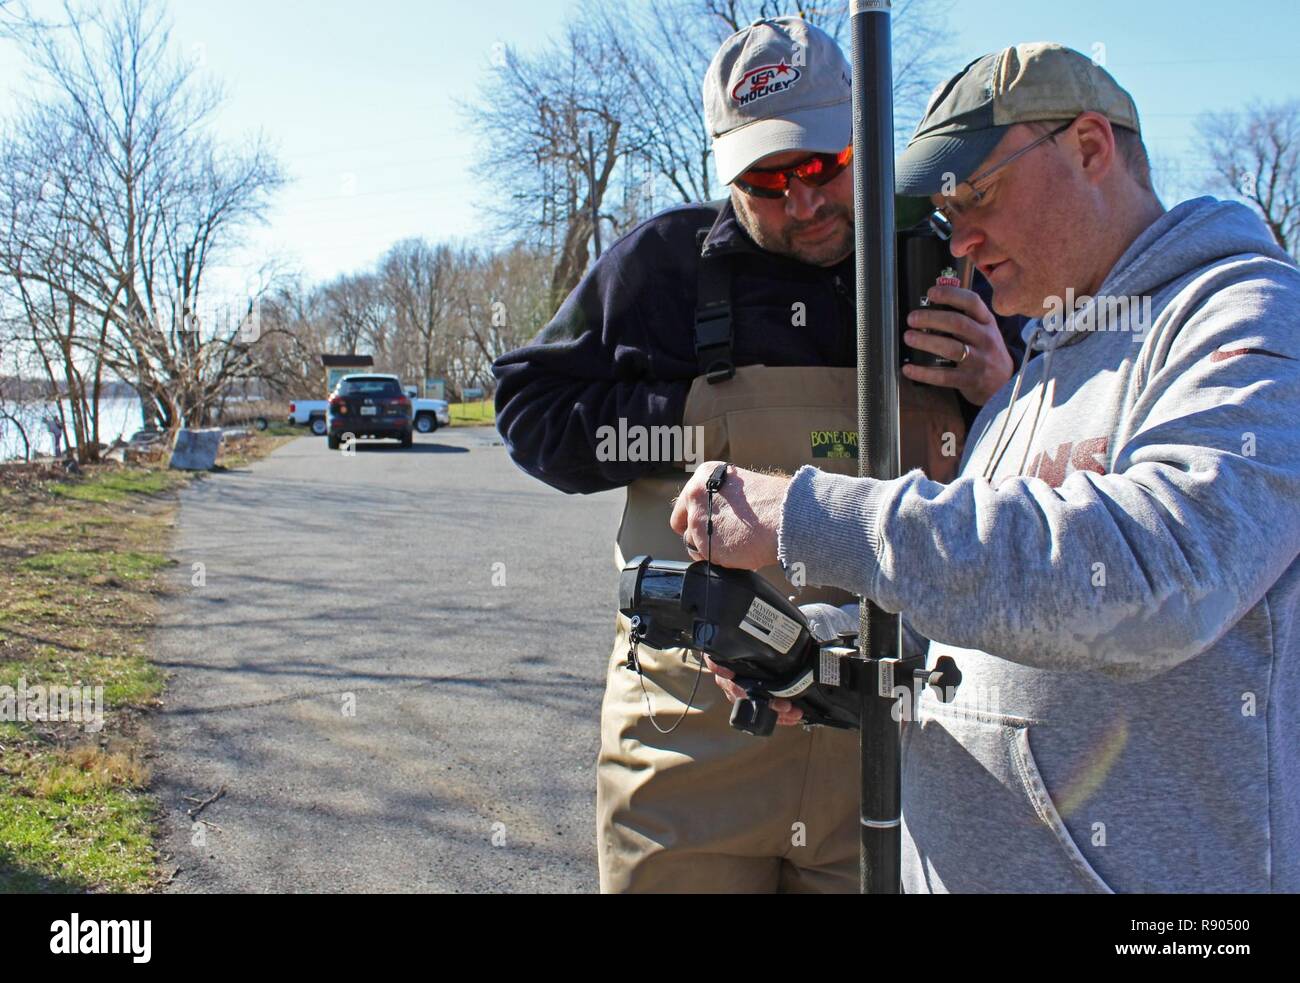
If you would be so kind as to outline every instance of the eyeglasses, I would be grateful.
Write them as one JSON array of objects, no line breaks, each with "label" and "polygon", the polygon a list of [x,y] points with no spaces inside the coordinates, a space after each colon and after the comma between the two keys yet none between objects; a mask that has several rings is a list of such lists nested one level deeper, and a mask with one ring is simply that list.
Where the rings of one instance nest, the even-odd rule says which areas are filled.
[{"label": "eyeglasses", "polygon": [[1033,149],[1063,133],[1073,125],[1074,120],[1070,120],[1033,141],[995,165],[962,182],[971,188],[971,195],[969,201],[963,203],[955,200],[955,196],[945,196],[949,198],[946,204],[936,207],[929,217],[929,223],[934,232],[943,240],[950,240],[953,230],[953,219],[980,207],[986,197],[987,189],[980,189],[975,186],[977,182],[984,180],[997,171],[1005,167]]},{"label": "eyeglasses", "polygon": [[776,199],[783,198],[792,178],[797,178],[808,186],[819,187],[825,185],[841,174],[852,161],[853,156],[851,144],[838,153],[816,153],[793,167],[768,169],[751,168],[734,179],[733,183],[745,193],[760,198]]}]

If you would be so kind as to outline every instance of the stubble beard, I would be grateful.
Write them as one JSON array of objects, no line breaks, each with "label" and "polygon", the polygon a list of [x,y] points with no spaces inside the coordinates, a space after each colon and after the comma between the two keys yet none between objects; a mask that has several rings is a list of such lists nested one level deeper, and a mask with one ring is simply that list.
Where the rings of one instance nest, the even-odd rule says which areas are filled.
[{"label": "stubble beard", "polygon": [[[825,203],[809,221],[788,222],[779,230],[769,231],[761,226],[743,200],[743,194],[733,194],[733,205],[743,227],[757,245],[767,251],[792,258],[809,265],[827,267],[836,265],[854,251],[854,216],[851,208],[831,202]],[[796,238],[799,233],[832,217],[840,218],[839,231],[823,240],[813,243],[803,243]]]}]

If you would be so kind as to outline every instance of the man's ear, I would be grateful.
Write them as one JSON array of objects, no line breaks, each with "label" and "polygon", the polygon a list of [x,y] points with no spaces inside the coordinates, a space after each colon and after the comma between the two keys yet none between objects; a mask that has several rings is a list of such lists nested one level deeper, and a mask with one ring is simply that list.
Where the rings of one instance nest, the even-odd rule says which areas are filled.
[{"label": "man's ear", "polygon": [[1079,117],[1068,136],[1084,176],[1090,183],[1097,184],[1111,172],[1116,158],[1116,146],[1114,134],[1110,121],[1100,113],[1086,112]]}]

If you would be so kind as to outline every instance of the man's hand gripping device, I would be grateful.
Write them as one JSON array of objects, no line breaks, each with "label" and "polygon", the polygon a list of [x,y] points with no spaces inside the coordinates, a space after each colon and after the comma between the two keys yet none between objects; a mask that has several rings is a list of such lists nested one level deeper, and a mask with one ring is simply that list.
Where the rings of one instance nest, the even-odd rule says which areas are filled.
[{"label": "man's hand gripping device", "polygon": [[778,718],[769,701],[783,697],[803,711],[803,724],[859,729],[862,688],[874,686],[883,698],[897,697],[901,686],[910,697],[914,687],[932,686],[941,700],[948,701],[960,684],[961,674],[954,660],[945,655],[929,670],[922,655],[876,663],[861,660],[855,633],[824,641],[817,638],[802,611],[766,580],[751,572],[720,567],[704,561],[667,561],[639,555],[625,564],[619,582],[619,611],[631,620],[631,660],[640,642],[657,649],[690,648],[704,651],[718,664],[735,672],[734,682],[748,694],[732,706],[731,725],[754,736],[771,736]]},{"label": "man's hand gripping device", "polygon": [[699,562],[657,560],[639,555],[627,563],[620,574],[620,612],[631,620],[633,648],[642,642],[656,649],[689,648],[705,651],[716,663],[735,672],[735,681],[748,695],[734,704],[730,723],[738,729],[757,736],[770,736],[778,718],[770,703],[772,698],[786,698],[803,711],[805,723],[855,729],[859,725],[857,688],[865,664],[858,661],[854,636],[842,636],[830,642],[818,642],[801,610],[757,574]]}]

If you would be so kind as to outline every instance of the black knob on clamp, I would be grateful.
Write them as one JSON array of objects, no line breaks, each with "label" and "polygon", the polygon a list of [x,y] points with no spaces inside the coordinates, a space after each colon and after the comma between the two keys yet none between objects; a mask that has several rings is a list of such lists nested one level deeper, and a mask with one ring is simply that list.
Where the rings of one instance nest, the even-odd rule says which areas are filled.
[{"label": "black knob on clamp", "polygon": [[962,680],[962,675],[954,659],[948,655],[937,659],[935,666],[931,669],[918,669],[914,671],[914,679],[921,685],[934,687],[937,698],[942,702],[950,702]]}]

